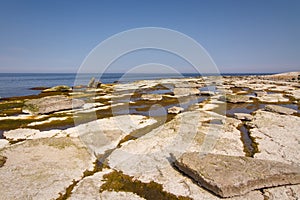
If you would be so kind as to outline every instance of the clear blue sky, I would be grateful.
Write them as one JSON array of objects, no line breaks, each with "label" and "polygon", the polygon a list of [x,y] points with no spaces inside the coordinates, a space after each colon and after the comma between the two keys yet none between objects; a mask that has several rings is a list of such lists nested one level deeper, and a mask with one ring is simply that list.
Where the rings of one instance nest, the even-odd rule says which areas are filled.
[{"label": "clear blue sky", "polygon": [[177,0],[121,0],[117,1],[65,0],[0,0],[0,72],[76,72],[82,61],[92,49],[102,41],[116,33],[138,27],[162,27],[179,31],[193,38],[207,50],[216,63],[221,72],[276,72],[300,70],[300,0],[209,0],[205,1]]}]

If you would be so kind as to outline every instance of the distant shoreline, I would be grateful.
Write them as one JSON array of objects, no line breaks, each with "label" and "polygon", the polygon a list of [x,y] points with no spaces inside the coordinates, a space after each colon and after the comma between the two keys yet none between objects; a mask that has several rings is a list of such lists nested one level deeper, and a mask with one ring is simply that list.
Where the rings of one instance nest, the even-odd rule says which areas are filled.
[{"label": "distant shoreline", "polygon": [[66,85],[71,87],[77,85],[87,85],[89,81],[92,77],[99,78],[102,83],[108,84],[116,82],[126,83],[141,80],[155,80],[169,78],[199,77],[200,76],[242,76],[257,76],[276,75],[276,73],[232,73],[210,74],[188,73],[177,74],[173,73],[164,73],[160,74],[156,73],[126,73],[128,74],[120,73],[106,73],[102,74],[90,73],[79,74],[73,73],[0,73],[0,85],[2,86],[0,89],[0,99],[6,98],[28,96],[37,95],[41,92],[38,90],[31,90],[31,88],[47,88],[59,85]]}]

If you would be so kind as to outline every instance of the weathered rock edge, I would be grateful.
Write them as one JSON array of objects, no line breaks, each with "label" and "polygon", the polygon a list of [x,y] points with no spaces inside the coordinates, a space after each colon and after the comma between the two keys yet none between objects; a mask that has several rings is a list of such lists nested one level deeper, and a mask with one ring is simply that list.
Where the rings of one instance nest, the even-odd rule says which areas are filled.
[{"label": "weathered rock edge", "polygon": [[201,156],[198,152],[193,152],[191,153],[185,153],[179,158],[175,159],[174,164],[178,169],[192,178],[205,188],[211,191],[215,194],[222,197],[229,197],[243,195],[253,190],[283,185],[296,184],[300,183],[300,168],[296,166],[286,164],[278,162],[265,160],[255,159],[247,157],[219,155],[215,154],[209,154]]}]

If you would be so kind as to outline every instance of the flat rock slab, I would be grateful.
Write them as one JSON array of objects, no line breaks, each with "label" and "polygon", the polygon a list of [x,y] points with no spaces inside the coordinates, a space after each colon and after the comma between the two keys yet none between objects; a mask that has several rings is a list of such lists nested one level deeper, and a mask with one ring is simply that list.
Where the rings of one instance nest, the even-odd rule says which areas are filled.
[{"label": "flat rock slab", "polygon": [[276,113],[259,110],[254,113],[254,117],[252,121],[247,123],[248,126],[253,127],[249,130],[251,137],[255,138],[255,142],[257,143],[258,151],[254,156],[254,158],[272,160],[282,162],[289,164],[294,164],[300,166],[300,139],[299,135],[300,123],[300,118],[296,116],[288,115],[283,115]]},{"label": "flat rock slab", "polygon": [[226,95],[226,101],[232,103],[244,103],[249,101],[250,99],[250,97],[249,96],[241,95],[232,95],[228,94],[230,95]]},{"label": "flat rock slab", "polygon": [[67,188],[73,183],[73,180],[80,180],[86,170],[93,170],[95,158],[90,153],[82,142],[77,138],[65,137],[67,138],[55,138],[31,140],[16,144],[0,150],[0,160],[4,160],[3,164],[0,168],[0,199],[57,199],[60,195],[65,193]]},{"label": "flat rock slab", "polygon": [[143,94],[141,97],[141,99],[146,100],[155,101],[159,101],[163,99],[161,98],[163,98],[161,94]]},{"label": "flat rock slab", "polygon": [[197,88],[174,88],[173,91],[174,95],[177,96],[184,96],[195,95],[199,95],[201,93],[199,89]]},{"label": "flat rock slab", "polygon": [[62,95],[58,95],[54,96],[50,96],[37,99],[27,100],[24,104],[22,111],[26,113],[37,114],[45,114],[63,110],[69,110],[69,109],[82,107],[84,105],[84,101],[82,100],[76,99],[72,99],[66,96]]},{"label": "flat rock slab", "polygon": [[196,181],[202,186],[216,194],[222,197],[229,197],[241,195],[253,190],[258,189],[283,185],[294,184],[300,183],[300,168],[295,166],[273,161],[263,160],[246,157],[221,155],[213,154],[201,155],[195,151],[191,153],[185,153],[175,161],[175,165],[183,172],[194,179]]},{"label": "flat rock slab", "polygon": [[266,105],[265,110],[272,112],[277,112],[275,113],[290,115],[296,113],[297,111],[293,109],[287,108],[282,106],[274,105]]}]

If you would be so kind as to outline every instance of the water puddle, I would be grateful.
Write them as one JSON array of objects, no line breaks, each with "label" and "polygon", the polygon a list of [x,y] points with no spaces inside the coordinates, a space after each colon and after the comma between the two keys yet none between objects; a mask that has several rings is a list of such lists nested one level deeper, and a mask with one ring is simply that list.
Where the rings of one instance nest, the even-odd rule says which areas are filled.
[{"label": "water puddle", "polygon": [[235,114],[233,113],[242,113],[251,114],[253,112],[258,110],[259,109],[263,109],[265,106],[265,104],[250,104],[246,103],[238,104],[233,104],[229,103],[228,102],[227,107],[226,115],[231,117]]},{"label": "water puddle", "polygon": [[257,145],[254,140],[253,137],[252,139],[248,130],[244,124],[243,124],[238,127],[239,131],[240,129],[241,135],[241,139],[243,143],[244,147],[244,151],[248,157],[253,157],[256,152],[257,154]]},{"label": "water puddle", "polygon": [[200,88],[200,91],[205,91],[218,92],[217,87],[213,85],[214,86],[208,86]]}]

